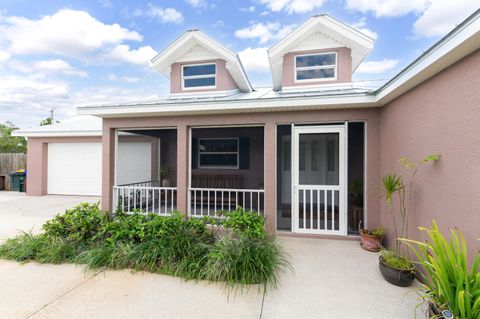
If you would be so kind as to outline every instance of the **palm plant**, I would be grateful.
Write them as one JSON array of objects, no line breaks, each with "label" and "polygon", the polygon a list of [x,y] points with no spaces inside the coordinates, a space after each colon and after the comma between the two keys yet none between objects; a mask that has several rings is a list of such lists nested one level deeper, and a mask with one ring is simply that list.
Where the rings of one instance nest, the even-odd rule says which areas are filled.
[{"label": "palm plant", "polygon": [[475,319],[480,318],[480,275],[479,271],[480,263],[480,255],[478,252],[474,257],[471,267],[469,267],[466,242],[461,232],[457,229],[451,229],[449,241],[444,237],[439,230],[437,225],[434,220],[431,229],[423,228],[418,228],[427,233],[430,240],[426,242],[421,242],[403,238],[399,240],[403,242],[415,253],[418,260],[418,264],[422,266],[419,270],[423,280],[422,288],[425,292],[429,303],[435,305],[437,311],[449,310],[453,313],[455,318]]},{"label": "palm plant", "polygon": [[[405,157],[401,157],[399,161],[403,166],[411,171],[410,177],[407,183],[404,181],[403,177],[395,174],[390,174],[383,177],[381,185],[382,195],[385,200],[391,216],[395,234],[395,242],[394,251],[395,253],[400,254],[400,242],[396,240],[397,238],[401,237],[403,238],[408,237],[408,222],[415,178],[420,168],[427,163],[439,160],[440,156],[439,154],[433,154],[427,156],[419,162],[415,163]],[[398,201],[398,209],[394,209],[394,199],[396,193]]]}]

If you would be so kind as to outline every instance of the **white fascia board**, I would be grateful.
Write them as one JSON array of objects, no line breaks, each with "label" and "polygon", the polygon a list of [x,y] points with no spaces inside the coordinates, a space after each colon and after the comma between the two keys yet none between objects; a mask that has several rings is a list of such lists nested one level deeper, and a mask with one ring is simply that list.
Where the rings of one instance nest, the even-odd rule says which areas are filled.
[{"label": "white fascia board", "polygon": [[154,104],[146,105],[131,105],[103,107],[82,107],[77,109],[78,115],[88,114],[107,118],[111,117],[148,116],[158,115],[163,116],[189,114],[207,114],[230,113],[256,112],[285,111],[309,109],[355,108],[376,107],[375,98],[373,95],[363,94],[351,94],[339,95],[334,97],[330,96],[299,97],[273,98],[268,98],[245,100],[219,101],[214,101],[202,103],[175,103],[159,106]]},{"label": "white fascia board", "polygon": [[33,131],[17,130],[12,132],[12,136],[25,137],[91,137],[102,136],[102,131]]}]

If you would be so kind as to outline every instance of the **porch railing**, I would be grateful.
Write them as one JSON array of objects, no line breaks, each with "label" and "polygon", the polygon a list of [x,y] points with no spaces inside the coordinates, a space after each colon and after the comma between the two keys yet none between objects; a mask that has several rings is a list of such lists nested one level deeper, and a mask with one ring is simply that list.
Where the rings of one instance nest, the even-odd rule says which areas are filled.
[{"label": "porch railing", "polygon": [[125,212],[130,213],[136,211],[140,211],[150,213],[155,213],[161,215],[165,215],[177,209],[177,187],[160,187],[154,185],[159,185],[157,181],[145,181],[147,182],[142,182],[116,186],[113,187],[113,205],[114,209],[119,209]]},{"label": "porch railing", "polygon": [[227,211],[234,210],[237,206],[241,206],[246,210],[256,211],[258,213],[263,215],[264,211],[264,189],[225,189],[203,188],[189,188],[189,200],[190,204],[189,209],[189,216],[195,217],[210,216],[214,216],[217,211]]}]

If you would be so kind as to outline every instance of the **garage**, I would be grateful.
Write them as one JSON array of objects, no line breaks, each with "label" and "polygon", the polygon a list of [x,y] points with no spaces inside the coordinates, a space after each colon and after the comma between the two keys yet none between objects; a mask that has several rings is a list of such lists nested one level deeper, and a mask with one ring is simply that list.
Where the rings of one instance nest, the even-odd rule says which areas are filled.
[{"label": "garage", "polygon": [[48,143],[48,149],[47,188],[47,194],[70,195],[86,195],[101,196],[102,164],[102,152],[101,143]]}]

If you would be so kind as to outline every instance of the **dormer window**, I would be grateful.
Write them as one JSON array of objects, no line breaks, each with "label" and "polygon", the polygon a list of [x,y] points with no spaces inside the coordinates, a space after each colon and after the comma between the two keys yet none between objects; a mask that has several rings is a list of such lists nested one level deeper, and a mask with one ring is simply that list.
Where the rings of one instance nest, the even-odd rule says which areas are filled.
[{"label": "dormer window", "polygon": [[204,63],[202,64],[190,64],[182,66],[182,89],[186,90],[199,89],[203,89],[216,88],[216,63]]},{"label": "dormer window", "polygon": [[337,80],[337,52],[327,52],[325,53],[306,54],[296,55],[295,58],[295,82],[311,82],[331,80]]}]

